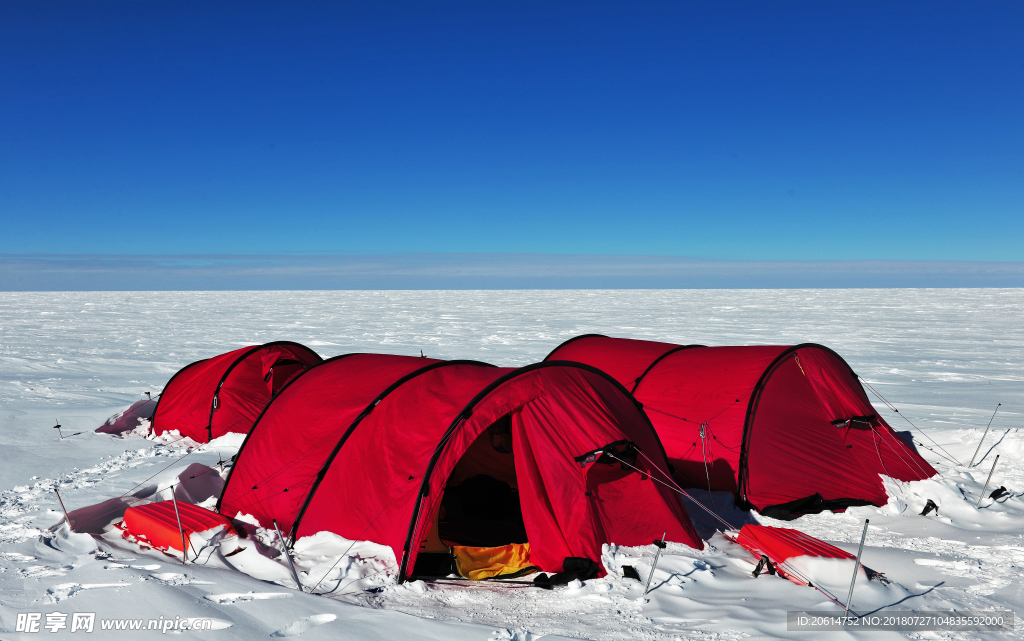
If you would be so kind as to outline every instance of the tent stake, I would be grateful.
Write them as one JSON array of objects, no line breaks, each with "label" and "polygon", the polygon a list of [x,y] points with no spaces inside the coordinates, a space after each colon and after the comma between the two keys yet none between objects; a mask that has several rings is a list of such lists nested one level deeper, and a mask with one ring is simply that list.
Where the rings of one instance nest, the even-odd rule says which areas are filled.
[{"label": "tent stake", "polygon": [[861,566],[861,558],[868,528],[869,519],[865,519],[864,526],[856,560],[854,572],[851,581],[851,583],[845,608],[846,614],[846,619],[848,622],[851,601],[858,573]]},{"label": "tent stake", "polygon": [[980,451],[983,442],[989,430],[997,412],[1002,403],[998,403],[996,408],[984,433],[982,438],[979,442],[978,446],[968,466],[969,467],[973,467],[975,459]]},{"label": "tent stake", "polygon": [[667,530],[663,535],[662,539],[654,541],[653,544],[658,547],[656,554],[647,583],[645,587],[644,596],[648,594],[650,587],[662,550],[666,548],[665,538],[667,534]]},{"label": "tent stake", "polygon": [[292,561],[287,545],[284,540],[275,518],[273,522],[275,528],[282,546],[282,550],[286,557],[294,579],[300,592],[304,592],[303,588]]},{"label": "tent stake", "polygon": [[171,487],[172,493],[172,501],[174,508],[182,544],[183,555],[182,564],[185,565],[187,557],[187,547],[185,541],[185,537],[181,523],[180,516],[174,493],[174,486]]},{"label": "tent stake", "polygon": [[976,507],[979,508],[984,497],[992,477],[994,470],[999,459],[999,455],[997,455],[989,474]]},{"label": "tent stake", "polygon": [[58,499],[65,514],[66,519],[68,523],[69,528],[73,533],[73,526],[70,517],[55,486],[54,491]]}]

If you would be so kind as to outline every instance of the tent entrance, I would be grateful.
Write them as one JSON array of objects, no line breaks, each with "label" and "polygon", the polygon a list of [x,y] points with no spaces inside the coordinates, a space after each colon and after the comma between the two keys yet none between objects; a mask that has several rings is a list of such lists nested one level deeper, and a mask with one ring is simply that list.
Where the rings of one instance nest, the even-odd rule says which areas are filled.
[{"label": "tent entrance", "polygon": [[298,360],[290,358],[281,358],[272,364],[265,374],[264,381],[268,384],[272,396],[276,396],[291,379],[307,368],[305,364]]},{"label": "tent entrance", "polygon": [[446,484],[437,519],[439,540],[446,546],[498,547],[516,543],[527,543],[527,538],[515,473],[510,415],[505,415],[481,433],[456,465]]},{"label": "tent entrance", "polygon": [[445,576],[451,573],[458,573],[471,578],[486,578],[525,568],[529,554],[528,543],[516,479],[510,415],[506,415],[496,421],[476,438],[456,465],[448,479],[438,509],[432,516],[432,525],[426,538],[421,545],[414,572],[416,576]]}]

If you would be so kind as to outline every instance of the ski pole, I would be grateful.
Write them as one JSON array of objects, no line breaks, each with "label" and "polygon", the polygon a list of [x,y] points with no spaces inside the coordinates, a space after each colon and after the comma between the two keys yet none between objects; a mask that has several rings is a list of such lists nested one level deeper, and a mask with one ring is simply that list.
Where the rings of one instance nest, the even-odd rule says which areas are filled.
[{"label": "ski pole", "polygon": [[273,522],[275,528],[282,546],[282,550],[286,557],[294,579],[300,592],[304,591],[291,558],[289,551],[278,526],[275,518]]},{"label": "ski pole", "polygon": [[985,495],[988,486],[991,480],[994,470],[999,459],[999,455],[997,455],[989,474],[976,507],[976,508],[980,508],[980,505]]},{"label": "ski pole", "polygon": [[644,596],[649,592],[651,583],[657,566],[658,561],[662,552],[662,550],[666,548],[665,538],[667,534],[666,530],[661,540],[656,540],[652,543],[658,548],[656,554],[647,583],[645,587]]},{"label": "ski pole", "polygon": [[980,451],[981,446],[989,430],[997,412],[1002,403],[998,403],[996,408],[985,431],[971,460],[968,467],[972,467],[975,459]]},{"label": "ski pole", "polygon": [[846,619],[848,622],[850,606],[855,585],[861,564],[861,558],[868,528],[869,519],[865,519],[864,527],[858,551],[854,572],[852,578],[845,609],[846,613]]}]

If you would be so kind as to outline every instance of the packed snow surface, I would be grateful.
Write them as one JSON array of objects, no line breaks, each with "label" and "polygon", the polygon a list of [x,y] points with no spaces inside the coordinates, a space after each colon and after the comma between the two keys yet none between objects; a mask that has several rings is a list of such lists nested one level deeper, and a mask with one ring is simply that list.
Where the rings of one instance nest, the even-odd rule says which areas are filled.
[{"label": "packed snow surface", "polygon": [[[1024,609],[1024,444],[1021,418],[1024,396],[1024,290],[965,290],[772,290],[2,293],[0,299],[0,633],[5,638],[79,637],[66,628],[54,633],[15,633],[18,614],[43,613],[92,613],[99,619],[208,620],[209,630],[180,632],[195,638],[419,639],[499,641],[574,638],[609,639],[716,639],[786,637],[787,610],[839,610],[821,592],[771,576],[752,577],[753,558],[726,538],[703,511],[688,503],[689,511],[707,544],[703,551],[670,542],[655,570],[649,594],[622,569],[630,565],[646,581],[656,548],[606,546],[602,560],[610,575],[548,591],[525,585],[453,581],[395,583],[391,549],[324,533],[295,542],[294,559],[300,593],[274,531],[252,527],[247,539],[219,530],[192,535],[188,562],[128,537],[114,526],[129,505],[170,498],[212,507],[241,438],[233,434],[207,445],[145,437],[145,425],[121,439],[92,431],[149,392],[155,395],[180,366],[239,347],[274,340],[298,340],[326,357],[360,351],[475,359],[512,367],[538,361],[565,339],[583,333],[712,345],[823,343],[840,352],[860,375],[899,409],[902,418],[873,397],[876,408],[899,431],[915,427],[919,450],[941,473],[933,479],[911,483],[888,480],[889,504],[778,522],[736,510],[726,494],[712,497],[721,514],[737,526],[747,522],[793,527],[855,553],[865,519],[870,519],[863,562],[889,581],[858,577],[853,610]],[[792,561],[825,589],[845,599],[853,563],[802,558]],[[94,637],[157,638],[161,631],[119,632],[95,630]],[[984,633],[915,633],[912,638],[987,638]],[[981,449],[978,443],[998,403],[1002,404]],[[997,454],[1000,459],[985,494],[981,491]],[[56,490],[76,525],[69,530]],[[901,637],[899,633],[853,633],[865,637]],[[1024,636],[1020,622],[1005,638]],[[1000,486],[1008,491],[997,499],[987,497]],[[920,515],[929,500],[939,509]]]}]

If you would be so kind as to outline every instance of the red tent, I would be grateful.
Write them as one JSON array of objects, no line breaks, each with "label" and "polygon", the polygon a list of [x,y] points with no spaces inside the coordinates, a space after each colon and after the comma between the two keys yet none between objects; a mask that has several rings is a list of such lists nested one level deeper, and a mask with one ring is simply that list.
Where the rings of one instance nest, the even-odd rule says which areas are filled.
[{"label": "red tent", "polygon": [[230,432],[246,433],[265,406],[290,380],[323,360],[318,354],[298,343],[279,341],[240,349],[208,359],[195,362],[178,371],[165,386],[154,411],[152,429],[155,435],[174,430],[198,442],[206,442]]},{"label": "red tent", "polygon": [[562,343],[545,361],[575,361],[598,367],[618,379],[643,404],[662,441],[679,480],[689,486],[736,492],[738,505],[755,508],[765,515],[784,518],[859,505],[883,505],[888,500],[879,474],[906,481],[929,478],[937,472],[894,432],[872,406],[852,369],[838,354],[821,345],[725,347],[688,346],[587,335]]},{"label": "red tent", "polygon": [[646,545],[667,530],[669,539],[702,548],[678,495],[650,477],[668,479],[664,452],[649,421],[624,388],[599,370],[578,364],[541,364],[519,369],[499,368],[473,361],[446,361],[390,355],[354,354],[329,360],[288,386],[264,412],[241,448],[217,509],[227,516],[250,515],[269,528],[274,520],[295,539],[326,530],[354,540],[368,540],[390,546],[399,560],[400,581],[417,574],[417,556],[453,545],[492,547],[529,542],[531,563],[546,571],[561,571],[566,556],[600,560],[601,544]]}]

